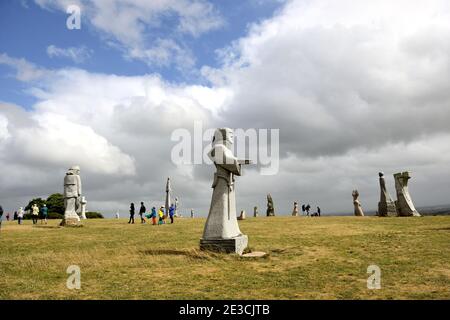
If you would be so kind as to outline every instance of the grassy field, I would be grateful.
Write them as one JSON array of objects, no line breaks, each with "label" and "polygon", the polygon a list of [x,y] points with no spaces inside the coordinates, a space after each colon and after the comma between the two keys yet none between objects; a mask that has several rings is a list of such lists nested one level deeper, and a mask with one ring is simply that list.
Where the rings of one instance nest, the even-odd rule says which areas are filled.
[{"label": "grassy field", "polygon": [[[200,252],[198,246],[205,219],[178,219],[174,225],[153,226],[145,224],[128,225],[124,219],[88,220],[82,228],[57,228],[58,221],[52,221],[46,226],[32,226],[29,220],[19,227],[15,222],[3,223],[0,235],[0,299],[450,299],[450,216],[413,218],[339,217],[306,218],[292,217],[251,218],[240,222],[241,230],[248,235],[251,250],[268,252],[266,258],[252,259],[231,255]],[[381,268],[381,290],[367,290],[367,266],[375,264]],[[78,265],[81,269],[81,290],[69,290],[66,286],[68,265]]]}]

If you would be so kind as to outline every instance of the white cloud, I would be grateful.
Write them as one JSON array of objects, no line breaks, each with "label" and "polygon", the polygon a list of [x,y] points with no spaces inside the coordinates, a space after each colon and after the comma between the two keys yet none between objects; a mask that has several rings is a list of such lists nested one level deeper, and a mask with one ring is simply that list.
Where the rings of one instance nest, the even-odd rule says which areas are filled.
[{"label": "white cloud", "polygon": [[15,69],[16,73],[15,77],[21,81],[31,81],[39,79],[48,74],[48,70],[37,66],[35,64],[31,63],[24,59],[13,58],[5,53],[1,53],[0,56],[0,64],[4,64],[9,66]]},{"label": "white cloud", "polygon": [[82,63],[84,62],[91,57],[93,51],[84,46],[78,47],[76,47],[60,48],[54,45],[49,45],[47,48],[47,53],[50,58],[57,57],[70,58],[73,62],[78,63]]},{"label": "white cloud", "polygon": [[[86,192],[92,209],[126,212],[130,201],[163,202],[165,178],[171,175],[174,189],[186,211],[192,207],[201,215],[208,213],[213,167],[203,166],[176,167],[170,160],[172,130],[179,127],[191,129],[194,120],[202,120],[205,127],[224,125],[236,128],[280,128],[280,173],[274,176],[262,176],[250,166],[237,181],[238,208],[250,212],[255,204],[264,212],[266,193],[272,193],[278,213],[290,213],[293,200],[322,206],[323,212],[352,211],[351,190],[358,187],[364,209],[375,209],[378,201],[378,170],[386,172],[390,192],[394,196],[392,173],[407,170],[412,170],[411,193],[417,206],[448,202],[450,148],[450,46],[446,40],[450,38],[450,4],[445,1],[334,1],[290,1],[275,16],[251,27],[247,35],[221,51],[223,67],[215,69],[205,65],[203,72],[212,82],[212,87],[168,83],[156,75],[122,76],[90,73],[79,69],[56,70],[30,90],[38,100],[29,123],[20,123],[25,116],[0,108],[0,112],[8,121],[8,149],[19,138],[27,140],[8,153],[3,152],[0,192],[11,197],[43,190],[53,191],[61,182],[68,160],[70,142],[53,140],[70,128],[90,141],[75,145],[84,153],[100,151],[100,159],[87,155],[84,174]],[[132,46],[146,32],[132,6],[124,2],[130,18],[119,16],[119,25],[130,24],[130,40],[122,39],[121,30],[104,31],[144,56],[152,46]],[[49,155],[43,156],[28,141],[33,136],[45,138],[52,147],[45,150]],[[95,22],[106,30],[107,17],[119,9],[114,1],[111,12],[100,14],[105,20]],[[150,51],[158,59],[172,61],[174,53]],[[135,165],[135,176],[119,175],[127,170],[130,157]],[[54,130],[47,127],[48,119],[65,119]],[[108,168],[108,158],[115,162],[106,172],[97,173],[97,168]],[[23,177],[34,169],[40,173],[27,180]],[[151,19],[157,28],[164,21]],[[16,128],[24,128],[24,139]],[[11,188],[7,181],[15,181]]]},{"label": "white cloud", "polygon": [[[81,9],[81,16],[82,24],[87,22],[103,35],[108,43],[123,50],[125,57],[143,61],[151,66],[165,67],[173,64],[179,68],[188,69],[193,66],[195,60],[190,51],[183,44],[182,38],[186,36],[197,37],[205,33],[223,26],[224,20],[211,3],[203,0],[178,0],[144,1],[121,0],[101,1],[81,0],[76,2],[64,0],[35,0],[37,4],[44,8],[56,8],[65,12],[68,5],[77,3]],[[169,19],[174,27],[168,30],[165,24]]]}]

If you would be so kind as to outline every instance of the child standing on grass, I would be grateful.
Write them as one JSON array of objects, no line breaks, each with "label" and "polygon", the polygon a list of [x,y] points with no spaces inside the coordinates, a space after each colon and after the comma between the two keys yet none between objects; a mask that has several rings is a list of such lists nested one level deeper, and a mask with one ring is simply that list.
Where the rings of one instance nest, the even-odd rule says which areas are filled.
[{"label": "child standing on grass", "polygon": [[159,218],[158,225],[163,224],[164,222],[164,217],[163,206],[161,206],[158,213],[159,214]]},{"label": "child standing on grass", "polygon": [[152,220],[152,224],[155,225],[157,224],[156,220],[157,214],[155,206],[154,208],[153,206],[151,210],[151,214],[150,216]]}]

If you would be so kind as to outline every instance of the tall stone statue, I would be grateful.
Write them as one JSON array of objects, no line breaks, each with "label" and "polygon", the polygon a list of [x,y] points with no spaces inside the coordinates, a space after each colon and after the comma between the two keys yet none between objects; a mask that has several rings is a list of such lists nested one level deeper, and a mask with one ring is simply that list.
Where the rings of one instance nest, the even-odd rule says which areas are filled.
[{"label": "tall stone statue", "polygon": [[398,173],[394,174],[395,184],[397,196],[397,200],[395,203],[397,210],[398,216],[416,216],[421,217],[420,213],[416,210],[409,193],[408,185],[408,181],[411,177],[409,172]]},{"label": "tall stone statue", "polygon": [[359,199],[358,201],[359,194],[358,190],[353,190],[352,194],[354,207],[354,215],[357,216],[364,216],[364,215]]},{"label": "tall stone statue", "polygon": [[292,216],[298,216],[299,211],[298,207],[298,203],[296,202],[294,202],[294,207],[292,212]]},{"label": "tall stone statue", "polygon": [[385,182],[384,174],[383,172],[379,172],[380,194],[380,200],[378,204],[378,216],[383,217],[393,216],[397,216],[397,213],[395,204],[387,190]]},{"label": "tall stone statue", "polygon": [[81,198],[81,219],[87,219],[86,214],[86,209],[87,201],[83,195]]},{"label": "tall stone statue", "polygon": [[258,208],[256,205],[254,208],[254,217],[258,217],[259,213],[258,212]]},{"label": "tall stone statue", "polygon": [[214,163],[216,170],[212,186],[213,191],[209,213],[204,229],[203,236],[200,241],[200,249],[203,250],[222,251],[222,252],[242,254],[248,243],[248,237],[241,232],[237,221],[236,211],[235,188],[235,176],[241,176],[242,172],[240,167],[244,164],[249,164],[250,160],[239,160],[233,155],[232,148],[234,137],[233,131],[228,128],[216,129],[212,141],[212,148],[208,155]]},{"label": "tall stone statue", "polygon": [[270,194],[268,194],[267,197],[267,208],[266,215],[269,216],[275,216],[273,200]]},{"label": "tall stone statue", "polygon": [[81,210],[81,196],[82,192],[80,175],[80,170],[79,166],[73,166],[68,170],[64,179],[64,204],[65,208],[64,217],[61,223],[61,226],[74,226],[79,225],[80,219],[77,213]]},{"label": "tall stone statue", "polygon": [[167,178],[166,189],[165,209],[165,216],[167,217],[169,213],[169,209],[171,204],[170,194],[171,190],[170,182],[170,178]]},{"label": "tall stone statue", "polygon": [[175,199],[174,215],[175,217],[179,217],[178,211],[179,203],[177,196]]}]

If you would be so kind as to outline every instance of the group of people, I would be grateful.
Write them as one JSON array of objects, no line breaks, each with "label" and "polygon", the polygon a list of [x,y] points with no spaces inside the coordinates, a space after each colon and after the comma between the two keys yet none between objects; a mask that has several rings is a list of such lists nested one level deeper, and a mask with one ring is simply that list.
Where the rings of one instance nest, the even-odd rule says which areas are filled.
[{"label": "group of people", "polygon": [[302,206],[302,209],[303,215],[310,216],[314,216],[319,217],[321,216],[321,211],[320,207],[317,206],[317,211],[313,213],[310,215],[310,212],[311,208],[310,204],[305,205],[304,203]]},{"label": "group of people", "polygon": [[[41,223],[43,223],[47,224],[48,214],[48,207],[44,204],[40,209],[39,207],[35,202],[31,207],[30,211],[33,224],[37,224],[39,218],[41,219]],[[18,209],[19,210],[14,212],[13,217],[13,221],[18,221],[18,225],[22,224],[24,218],[25,212],[22,206]],[[11,218],[10,212],[5,215],[6,220],[9,221]],[[1,222],[3,213],[4,213],[0,205],[0,224]]]},{"label": "group of people", "polygon": [[[141,202],[139,213],[140,218],[142,223],[146,223],[146,217],[149,221],[151,219],[153,225],[158,225],[165,224],[168,217],[172,225],[174,222],[175,211],[176,209],[174,204],[171,204],[167,214],[164,206],[161,206],[157,212],[156,207],[152,207],[150,212],[146,213],[147,210],[143,202]],[[135,207],[134,203],[130,203],[130,217],[128,223],[133,225],[135,222],[134,218],[135,214]]]}]

